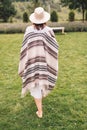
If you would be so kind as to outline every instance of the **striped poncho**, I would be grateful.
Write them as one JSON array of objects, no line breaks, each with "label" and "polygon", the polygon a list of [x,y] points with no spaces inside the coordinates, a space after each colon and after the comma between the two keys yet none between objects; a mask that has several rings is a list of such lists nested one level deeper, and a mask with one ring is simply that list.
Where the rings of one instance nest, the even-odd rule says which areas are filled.
[{"label": "striped poncho", "polygon": [[36,87],[38,85],[42,87],[43,87],[43,95],[47,96],[46,95],[54,88],[56,82],[58,71],[58,44],[56,40],[53,36],[53,32],[52,32],[51,28],[47,27],[47,26],[42,30],[38,31],[33,28],[33,26],[29,26],[31,27],[27,27],[24,37],[23,43],[21,48],[20,57],[19,68],[18,72],[19,74],[22,78],[23,83],[22,92],[22,96],[24,96],[28,90],[29,91],[32,87]]}]

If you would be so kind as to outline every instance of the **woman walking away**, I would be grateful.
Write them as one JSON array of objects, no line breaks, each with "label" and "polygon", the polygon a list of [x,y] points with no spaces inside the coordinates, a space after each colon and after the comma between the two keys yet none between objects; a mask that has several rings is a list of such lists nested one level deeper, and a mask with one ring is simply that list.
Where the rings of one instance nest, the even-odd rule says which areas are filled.
[{"label": "woman walking away", "polygon": [[21,77],[23,82],[22,91],[22,97],[24,97],[29,90],[30,92],[30,93],[34,98],[37,108],[37,110],[36,115],[40,118],[42,118],[43,114],[42,105],[42,98],[47,96],[50,91],[54,88],[57,79],[58,69],[58,44],[56,40],[53,32],[51,28],[46,25],[46,23],[50,18],[50,14],[43,9],[42,7],[39,7],[35,9],[34,13],[31,14],[29,18],[32,24],[32,25],[27,27],[24,36],[24,38],[21,50],[20,55],[19,69],[18,72]]}]

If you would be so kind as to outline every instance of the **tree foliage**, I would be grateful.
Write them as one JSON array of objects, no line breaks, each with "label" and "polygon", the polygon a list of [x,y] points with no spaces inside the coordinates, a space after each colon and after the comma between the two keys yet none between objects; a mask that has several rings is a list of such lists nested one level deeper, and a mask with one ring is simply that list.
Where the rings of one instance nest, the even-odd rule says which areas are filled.
[{"label": "tree foliage", "polygon": [[69,21],[71,22],[75,20],[75,15],[74,11],[70,11],[69,14]]},{"label": "tree foliage", "polygon": [[31,1],[29,0],[12,0],[10,1],[22,2]]},{"label": "tree foliage", "polygon": [[33,0],[34,6],[34,8],[38,7],[40,4],[39,0]]},{"label": "tree foliage", "polygon": [[24,12],[23,15],[23,22],[28,22],[29,20],[27,12]]},{"label": "tree foliage", "polygon": [[87,0],[61,0],[61,2],[63,5],[64,6],[68,6],[70,10],[71,9],[75,9],[73,10],[78,9],[82,11],[82,17],[84,22],[85,11],[87,10]]},{"label": "tree foliage", "polygon": [[5,22],[7,22],[10,16],[12,16],[16,14],[16,11],[14,7],[11,2],[11,0],[1,0],[0,3],[0,19],[1,19]]},{"label": "tree foliage", "polygon": [[58,16],[56,11],[52,11],[51,16],[51,21],[53,22],[57,22],[58,20]]}]

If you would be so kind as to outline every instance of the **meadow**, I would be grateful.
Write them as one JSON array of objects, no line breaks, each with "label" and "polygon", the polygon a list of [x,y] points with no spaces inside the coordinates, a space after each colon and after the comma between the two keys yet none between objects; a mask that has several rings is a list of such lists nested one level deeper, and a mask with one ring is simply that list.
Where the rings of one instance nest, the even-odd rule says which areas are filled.
[{"label": "meadow", "polygon": [[87,32],[76,32],[74,33],[67,33],[66,35],[62,35],[56,34],[56,38],[59,44],[59,68],[58,79],[56,83],[56,85],[54,89],[43,101],[43,108],[44,114],[42,119],[38,119],[35,113],[36,111],[36,107],[32,98],[29,93],[25,98],[21,98],[21,89],[22,85],[20,77],[18,75],[18,67],[20,50],[22,42],[23,36],[23,34],[0,34],[0,130],[87,130]]}]

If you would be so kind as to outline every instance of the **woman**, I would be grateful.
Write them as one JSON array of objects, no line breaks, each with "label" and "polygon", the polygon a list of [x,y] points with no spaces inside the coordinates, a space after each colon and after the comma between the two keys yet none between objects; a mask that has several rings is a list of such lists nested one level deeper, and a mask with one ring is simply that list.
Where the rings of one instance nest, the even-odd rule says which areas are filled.
[{"label": "woman", "polygon": [[50,91],[54,88],[57,77],[58,69],[58,45],[53,32],[51,28],[47,26],[46,27],[46,23],[50,18],[50,14],[45,11],[44,10],[42,7],[39,7],[35,9],[34,13],[31,14],[29,18],[32,23],[32,25],[26,28],[25,35],[24,33],[24,38],[20,54],[19,70],[18,72],[19,74],[22,78],[23,83],[22,92],[22,96],[23,96],[29,91],[34,98],[37,108],[38,109],[36,113],[39,118],[42,118],[43,113],[42,106],[42,98],[47,96]]}]

